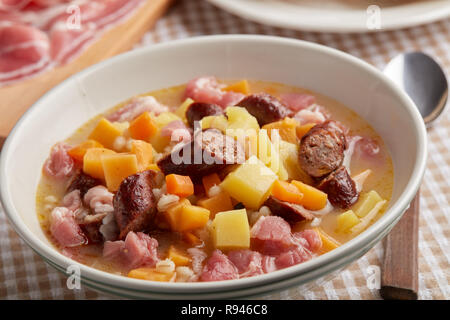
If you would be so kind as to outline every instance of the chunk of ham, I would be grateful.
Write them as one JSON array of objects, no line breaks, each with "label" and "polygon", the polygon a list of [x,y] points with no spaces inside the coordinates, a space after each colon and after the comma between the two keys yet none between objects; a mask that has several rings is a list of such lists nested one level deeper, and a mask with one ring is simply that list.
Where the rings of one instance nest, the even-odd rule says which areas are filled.
[{"label": "chunk of ham", "polygon": [[157,249],[158,247],[158,241],[144,233],[140,232],[129,232],[124,240],[112,241],[107,241],[104,243],[103,256],[107,259],[114,261],[118,261],[126,268],[130,270],[142,266],[154,267],[159,260]]},{"label": "chunk of ham", "polygon": [[72,211],[67,208],[63,207],[55,207],[51,213],[50,224],[50,231],[52,235],[61,246],[66,247],[73,247],[82,245],[87,243],[87,239],[83,233],[80,227],[75,220],[74,216]]},{"label": "chunk of ham", "polygon": [[25,78],[43,71],[50,66],[50,48],[48,36],[39,30],[24,24],[9,22],[0,22],[0,84],[7,84],[19,78]]},{"label": "chunk of ham", "polygon": [[74,171],[74,161],[67,152],[70,147],[63,143],[57,143],[52,149],[49,158],[45,161],[43,169],[45,174],[50,177],[58,179],[62,179],[71,176]]},{"label": "chunk of ham", "polygon": [[296,244],[294,248],[286,252],[279,254],[275,259],[276,268],[281,269],[295,265],[310,260],[314,256],[314,252],[316,252],[321,249],[322,243],[320,237],[316,231],[310,229],[300,232],[294,233],[293,237]]},{"label": "chunk of ham", "polygon": [[307,94],[291,93],[280,94],[280,100],[290,109],[295,112],[297,112],[303,109],[305,109],[314,104],[316,100],[315,96]]},{"label": "chunk of ham", "polygon": [[62,205],[67,208],[73,212],[74,212],[81,208],[82,206],[82,201],[80,195],[80,190],[74,190],[65,195],[62,200]]},{"label": "chunk of ham", "polygon": [[264,254],[275,255],[288,250],[296,245],[295,244],[292,237],[290,224],[282,218],[277,216],[261,216],[251,229],[251,243],[253,248]]},{"label": "chunk of ham", "polygon": [[170,137],[172,142],[187,142],[191,140],[192,134],[192,130],[185,125],[183,121],[179,120],[176,120],[171,122],[161,129],[161,136],[163,136]]},{"label": "chunk of ham", "polygon": [[160,103],[152,96],[145,96],[141,97],[136,97],[131,100],[128,104],[116,111],[111,114],[107,117],[108,120],[121,122],[128,121],[132,120],[144,112],[148,112],[152,113],[156,116],[164,112],[169,111],[168,107]]},{"label": "chunk of ham", "polygon": [[200,277],[200,281],[218,281],[235,279],[239,278],[238,270],[234,264],[228,259],[228,257],[219,250],[214,250],[211,257],[207,260]]},{"label": "chunk of ham", "polygon": [[201,274],[203,266],[203,262],[207,257],[207,255],[205,251],[199,248],[189,248],[187,251],[191,258],[191,264],[193,272],[198,276]]},{"label": "chunk of ham", "polygon": [[114,212],[113,201],[114,194],[108,191],[108,189],[102,185],[98,185],[88,190],[84,197],[84,203],[91,208],[92,211],[96,213],[105,213]]},{"label": "chunk of ham", "polygon": [[263,255],[257,251],[247,250],[233,250],[228,253],[228,257],[231,262],[235,265],[239,273],[240,278],[253,276],[256,275],[263,274],[265,271],[263,267]]},{"label": "chunk of ham", "polygon": [[185,97],[190,98],[197,102],[200,102],[216,104],[224,108],[228,106],[232,106],[242,100],[246,96],[240,93],[231,91],[222,91],[221,89],[223,86],[218,83],[216,78],[211,76],[203,76],[194,79],[188,82],[186,86]]}]

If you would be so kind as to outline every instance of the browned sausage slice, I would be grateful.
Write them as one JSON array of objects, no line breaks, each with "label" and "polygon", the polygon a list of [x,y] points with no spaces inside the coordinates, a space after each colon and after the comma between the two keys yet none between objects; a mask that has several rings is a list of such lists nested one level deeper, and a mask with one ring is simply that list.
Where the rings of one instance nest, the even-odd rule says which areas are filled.
[{"label": "browned sausage slice", "polygon": [[257,94],[253,94],[246,97],[237,104],[238,106],[246,108],[248,112],[256,118],[260,126],[273,122],[281,120],[292,115],[292,112],[279,100],[277,98],[265,93],[261,93]]},{"label": "browned sausage slice", "polygon": [[124,239],[130,230],[136,232],[145,230],[152,226],[157,211],[156,206],[156,200],[152,190],[154,187],[154,183],[156,172],[152,170],[147,170],[130,176],[123,180],[113,200],[114,212],[115,218],[120,231],[119,239]]},{"label": "browned sausage slice", "polygon": [[346,147],[346,141],[345,134],[336,122],[330,120],[315,126],[308,131],[302,138],[300,142],[299,158],[300,164],[305,171],[311,176],[317,178],[322,177],[330,173],[336,169],[342,164],[344,156],[344,151]]},{"label": "browned sausage slice", "polygon": [[215,104],[199,102],[195,102],[190,105],[186,111],[186,118],[188,122],[191,127],[194,127],[194,123],[195,121],[199,121],[206,116],[221,115],[223,114],[223,109],[219,106]]},{"label": "browned sausage slice", "polygon": [[165,175],[173,173],[176,174],[187,175],[196,180],[202,176],[210,174],[220,170],[228,165],[244,162],[245,153],[241,145],[231,137],[224,135],[217,129],[209,129],[204,131],[200,131],[196,133],[192,141],[180,147],[177,147],[158,161],[157,165]]},{"label": "browned sausage slice", "polygon": [[318,188],[328,194],[328,198],[330,202],[334,205],[344,209],[348,208],[352,205],[358,200],[359,196],[355,183],[348,173],[346,168],[343,165],[325,178],[319,183]]},{"label": "browned sausage slice", "polygon": [[101,184],[100,180],[92,177],[80,171],[80,172],[73,177],[69,184],[69,185],[67,189],[67,193],[72,191],[75,190],[80,190],[80,194],[81,198],[83,198],[87,191],[92,188],[96,186]]},{"label": "browned sausage slice", "polygon": [[268,207],[271,211],[273,215],[279,216],[283,218],[290,223],[294,223],[305,220],[311,220],[315,217],[301,206],[293,203],[279,200],[272,196],[271,196],[265,201],[264,205]]}]

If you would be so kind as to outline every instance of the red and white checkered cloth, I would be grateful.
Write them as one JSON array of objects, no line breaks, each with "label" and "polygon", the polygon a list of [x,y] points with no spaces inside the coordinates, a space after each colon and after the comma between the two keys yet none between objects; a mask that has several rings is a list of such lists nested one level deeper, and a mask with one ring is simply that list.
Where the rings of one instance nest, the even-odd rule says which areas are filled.
[{"label": "red and white checkered cloth", "polygon": [[[215,34],[234,34],[239,33],[275,35],[300,39],[320,43],[349,53],[363,59],[381,69],[391,59],[401,52],[417,50],[423,51],[436,58],[449,74],[450,68],[450,19],[427,25],[398,31],[369,34],[337,34],[302,32],[271,27],[247,21],[216,8],[204,1],[196,0],[180,0],[172,8],[157,24],[155,28],[144,36],[139,47],[186,37]],[[435,126],[428,131],[429,153],[427,168],[421,190],[421,207],[419,241],[419,299],[450,299],[450,179],[450,115],[448,111]],[[76,290],[67,289],[65,277],[51,267],[45,264],[42,259],[26,246],[8,224],[2,209],[0,209],[0,299],[101,299],[106,297],[87,288]],[[368,279],[373,272],[370,266],[380,266],[383,255],[382,245],[378,244],[364,256],[343,271],[304,287],[297,287],[261,298],[268,299],[379,299],[378,290],[367,287]]]}]

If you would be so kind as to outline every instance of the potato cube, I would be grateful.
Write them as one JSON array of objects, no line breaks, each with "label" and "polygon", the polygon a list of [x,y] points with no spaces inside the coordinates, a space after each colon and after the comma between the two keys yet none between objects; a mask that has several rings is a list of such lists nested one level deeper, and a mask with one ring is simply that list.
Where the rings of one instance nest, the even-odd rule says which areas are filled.
[{"label": "potato cube", "polygon": [[140,140],[136,140],[131,142],[131,153],[136,155],[138,164],[138,170],[141,171],[145,170],[149,166],[153,159],[153,150],[152,145],[144,141]]},{"label": "potato cube", "polygon": [[223,115],[218,115],[214,116],[210,116],[204,117],[201,121],[201,128],[204,129],[214,128],[219,130],[225,133],[227,129],[228,123],[228,122],[227,118]]},{"label": "potato cube", "polygon": [[175,110],[175,114],[179,117],[185,122],[187,122],[186,115],[187,108],[195,101],[190,98],[188,98]]},{"label": "potato cube", "polygon": [[118,190],[121,183],[125,178],[138,172],[138,163],[137,158],[135,154],[114,154],[112,155],[103,155],[101,158],[102,165],[105,176],[105,179],[108,190],[114,192]]},{"label": "potato cube", "polygon": [[228,211],[233,209],[233,205],[230,196],[225,192],[221,192],[216,195],[208,198],[201,199],[196,203],[200,206],[209,210],[212,218],[214,217],[216,213],[224,211]]},{"label": "potato cube", "polygon": [[369,192],[362,195],[361,196],[357,203],[354,205],[353,209],[356,215],[361,218],[365,216],[374,208],[377,203],[383,200],[375,190],[373,190]]},{"label": "potato cube", "polygon": [[245,108],[239,107],[229,107],[225,110],[228,120],[228,125],[226,133],[228,135],[234,137],[240,141],[242,141],[238,139],[245,139],[245,136],[255,134],[260,130],[259,125],[255,117],[252,116]]},{"label": "potato cube", "polygon": [[172,244],[169,248],[168,253],[168,259],[172,260],[175,264],[177,266],[185,266],[189,265],[191,261],[190,257],[176,249]]},{"label": "potato cube", "polygon": [[248,208],[255,209],[259,209],[262,204],[269,196],[272,184],[278,179],[277,175],[263,164],[256,156],[251,156],[245,163],[240,165],[237,169],[227,175],[227,176],[220,185],[229,195],[238,201],[243,203]]},{"label": "potato cube", "polygon": [[172,230],[176,231],[178,228],[178,222],[182,213],[183,206],[184,207],[190,205],[190,201],[188,199],[184,198],[177,203],[171,206],[163,213],[165,218],[171,229]]},{"label": "potato cube", "polygon": [[281,162],[283,163],[283,167],[285,168],[290,179],[303,181],[308,184],[312,184],[313,182],[311,178],[301,167],[298,158],[299,160],[298,152],[299,148],[297,144],[290,143],[282,140],[280,143],[279,151]]},{"label": "potato cube", "polygon": [[290,143],[297,143],[297,135],[296,133],[297,123],[294,119],[290,118],[285,118],[283,120],[267,124],[262,127],[262,129],[266,129],[270,138],[271,138],[272,141],[272,130],[278,130],[278,132],[282,140],[286,141]]},{"label": "potato cube", "polygon": [[179,116],[172,112],[163,112],[154,118],[154,121],[158,127],[160,129],[164,127],[170,123],[177,120],[182,120]]},{"label": "potato cube", "polygon": [[175,231],[180,231],[180,232],[198,229],[204,227],[207,223],[209,219],[210,213],[208,209],[201,207],[192,205],[182,206]]},{"label": "potato cube", "polygon": [[351,228],[358,224],[360,220],[352,210],[349,210],[343,213],[342,213],[337,216],[337,225],[336,232],[341,233],[349,233]]},{"label": "potato cube", "polygon": [[154,268],[145,267],[141,267],[141,268],[134,269],[132,270],[128,273],[128,277],[133,278],[145,280],[157,281],[162,282],[167,282],[171,280],[173,276],[173,272],[172,274],[168,273],[163,273],[159,272]]},{"label": "potato cube", "polygon": [[89,136],[89,138],[97,141],[107,148],[110,149],[114,149],[114,143],[117,137],[121,136],[123,133],[123,127],[115,125],[106,119],[102,118],[97,125],[93,130]]},{"label": "potato cube", "polygon": [[216,215],[212,225],[212,237],[214,241],[214,246],[219,249],[223,250],[238,249],[245,249],[250,247],[250,229],[247,216],[246,209],[239,209],[241,210],[236,210],[221,212]]},{"label": "potato cube", "polygon": [[158,129],[157,133],[153,136],[150,138],[149,142],[158,153],[163,153],[165,148],[170,144],[170,137],[164,136],[161,135],[161,129]]},{"label": "potato cube", "polygon": [[102,164],[101,159],[103,155],[110,155],[117,154],[112,150],[101,148],[89,148],[86,152],[83,158],[83,172],[95,178],[104,180],[105,178]]},{"label": "potato cube", "polygon": [[280,159],[280,156],[278,152],[280,139],[278,138],[275,143],[272,143],[265,129],[261,129],[258,134],[258,158],[268,167],[275,173],[277,174],[281,180],[288,180],[287,172],[282,163]]}]

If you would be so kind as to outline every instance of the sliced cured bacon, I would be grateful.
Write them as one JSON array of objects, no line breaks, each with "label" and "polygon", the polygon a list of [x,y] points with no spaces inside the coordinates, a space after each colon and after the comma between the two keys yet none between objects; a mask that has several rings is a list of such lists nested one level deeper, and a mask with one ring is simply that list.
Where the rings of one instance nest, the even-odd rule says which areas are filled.
[{"label": "sliced cured bacon", "polygon": [[73,247],[82,245],[87,243],[87,239],[79,226],[76,222],[72,211],[67,208],[63,207],[57,207],[52,210],[50,221],[50,231],[52,235],[61,246],[66,247]]},{"label": "sliced cured bacon", "polygon": [[44,165],[43,170],[46,175],[57,179],[61,179],[69,177],[73,173],[74,169],[74,162],[72,158],[68,155],[67,151],[69,147],[63,143],[57,143],[52,149],[49,158],[45,161]]},{"label": "sliced cured bacon", "polygon": [[50,62],[49,47],[49,41],[46,34],[36,29],[26,25],[10,22],[0,22],[0,83],[7,83],[20,78],[27,77],[42,71],[48,67]]},{"label": "sliced cured bacon", "polygon": [[280,96],[280,100],[290,109],[295,112],[297,112],[303,109],[305,109],[314,104],[316,100],[315,96],[307,94],[291,93],[287,93],[285,94],[281,94]]}]

